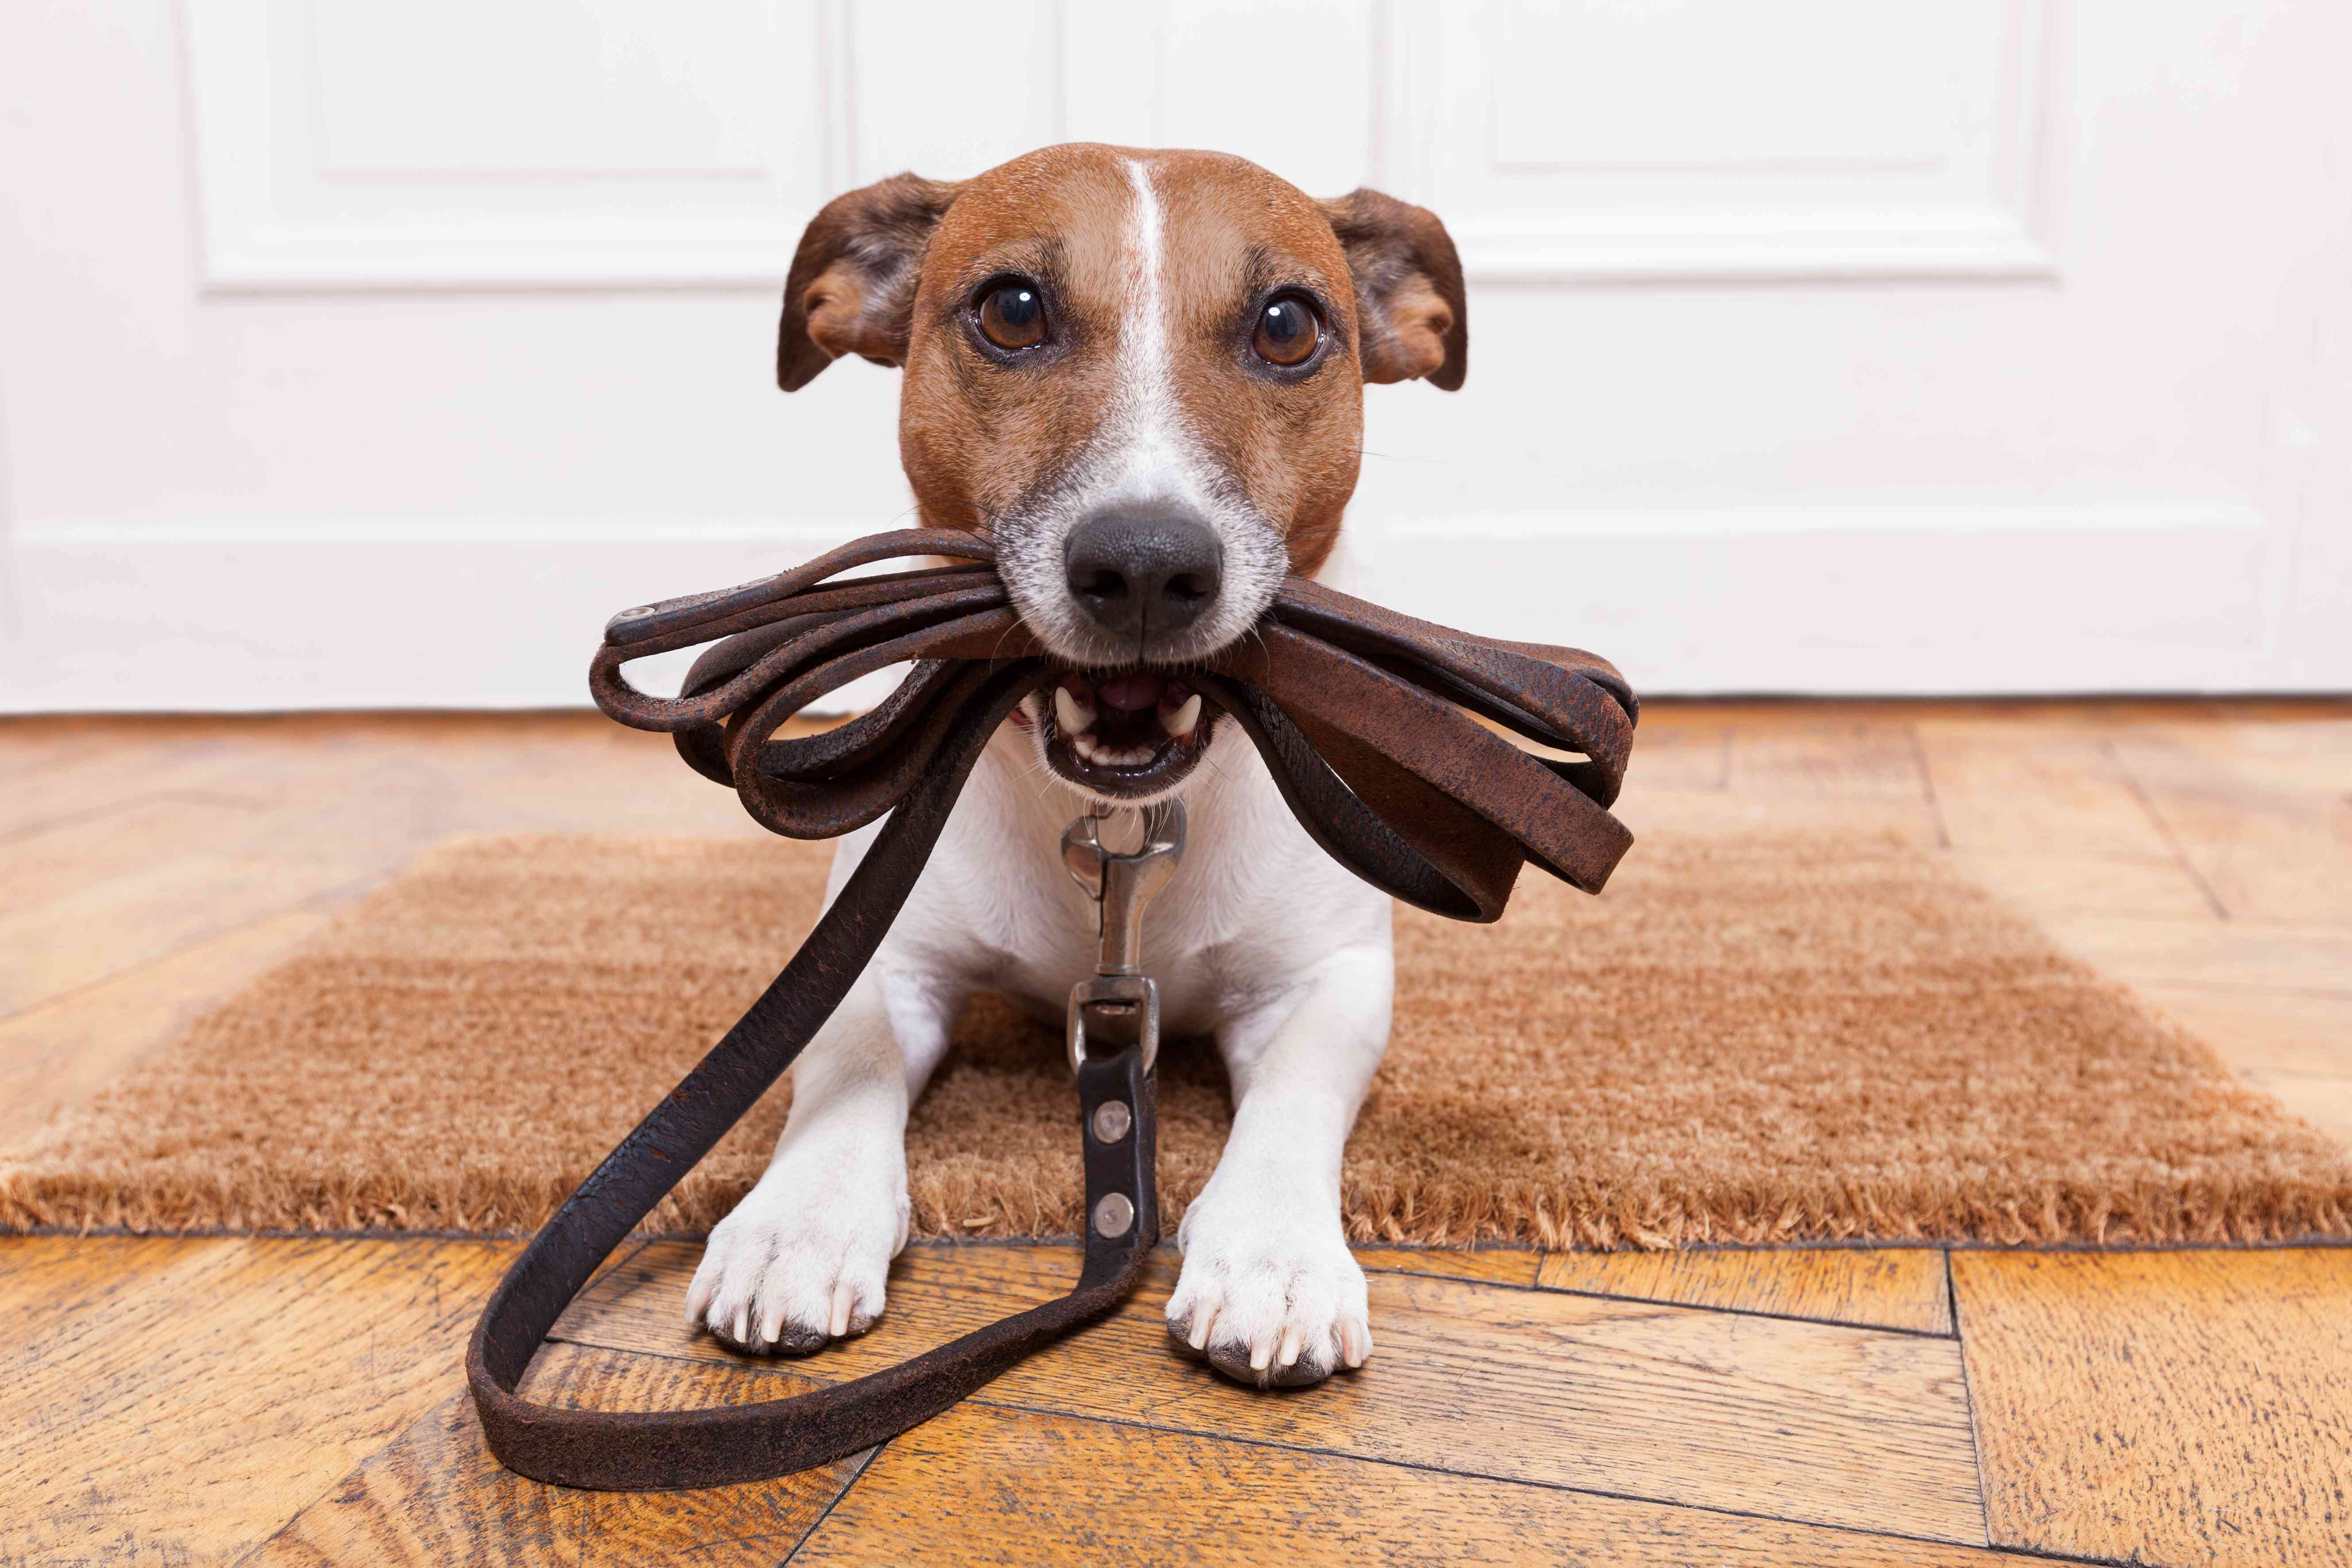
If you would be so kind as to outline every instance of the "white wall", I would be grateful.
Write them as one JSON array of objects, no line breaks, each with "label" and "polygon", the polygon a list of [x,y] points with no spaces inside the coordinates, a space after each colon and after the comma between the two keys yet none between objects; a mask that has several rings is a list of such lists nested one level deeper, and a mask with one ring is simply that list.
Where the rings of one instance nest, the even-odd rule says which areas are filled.
[{"label": "white wall", "polygon": [[944,177],[1063,137],[1229,147],[1323,195],[1370,182],[1438,209],[1472,270],[1473,372],[1465,393],[1376,388],[1352,537],[1370,592],[1481,630],[1597,647],[1651,690],[1916,691],[2352,689],[2352,133],[2339,102],[2352,12],[2330,0],[1950,0],[1424,5],[1409,0],[1145,5],[589,0],[196,0],[0,5],[0,710],[574,703],[602,618],[623,605],[749,577],[902,517],[891,373],[852,363],[789,399],[771,384],[775,292],[801,222],[829,194],[906,165]]}]

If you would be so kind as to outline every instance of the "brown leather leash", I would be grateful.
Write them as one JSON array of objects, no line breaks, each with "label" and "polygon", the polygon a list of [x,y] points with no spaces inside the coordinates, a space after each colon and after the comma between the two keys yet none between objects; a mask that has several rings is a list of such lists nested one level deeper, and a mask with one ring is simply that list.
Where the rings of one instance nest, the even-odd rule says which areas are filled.
[{"label": "brown leather leash", "polygon": [[[735,790],[756,820],[789,837],[835,837],[889,814],[867,854],[782,973],[735,1026],[572,1194],[509,1269],[487,1304],[468,1348],[467,1375],[490,1448],[506,1468],[547,1482],[604,1489],[684,1489],[764,1479],[817,1466],[887,1439],[952,1406],[1025,1356],[1122,1302],[1159,1237],[1149,1037],[1076,1063],[1088,1220],[1081,1277],[1072,1291],[875,1374],[778,1401],[700,1410],[609,1413],[542,1405],[516,1392],[542,1340],[600,1264],[788,1068],[861,974],[912,889],[982,747],[1020,700],[1059,673],[1012,606],[987,540],[962,532],[909,530],[863,539],[776,577],[623,612],[610,623],[590,674],[596,704],[621,723],[669,733],[690,765]],[[1632,840],[1610,812],[1623,776],[1638,708],[1614,667],[1581,650],[1484,639],[1404,616],[1293,576],[1252,634],[1186,677],[1244,727],[1308,834],[1356,874],[1405,902],[1462,920],[1496,920],[1526,861],[1597,893]],[[777,730],[812,702],[866,673],[910,660],[916,668],[880,707],[822,734],[778,741]],[[639,693],[621,675],[629,660],[708,643],[676,700]],[[970,563],[834,581],[843,571],[912,555]],[[1479,719],[1580,761],[1531,755]]]}]

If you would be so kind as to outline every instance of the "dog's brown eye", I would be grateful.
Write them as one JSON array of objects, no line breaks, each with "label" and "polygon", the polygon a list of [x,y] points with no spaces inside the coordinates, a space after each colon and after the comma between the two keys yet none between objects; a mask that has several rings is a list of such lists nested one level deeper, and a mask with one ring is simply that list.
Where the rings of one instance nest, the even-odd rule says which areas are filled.
[{"label": "dog's brown eye", "polygon": [[982,300],[978,313],[980,329],[988,341],[1001,349],[1018,350],[1035,346],[1045,339],[1045,322],[1042,299],[1034,286],[1016,281],[1002,284],[991,289]]},{"label": "dog's brown eye", "polygon": [[1297,366],[1313,354],[1321,339],[1321,322],[1312,305],[1303,298],[1285,295],[1271,301],[1261,311],[1251,343],[1255,353],[1270,363],[1285,367]]}]

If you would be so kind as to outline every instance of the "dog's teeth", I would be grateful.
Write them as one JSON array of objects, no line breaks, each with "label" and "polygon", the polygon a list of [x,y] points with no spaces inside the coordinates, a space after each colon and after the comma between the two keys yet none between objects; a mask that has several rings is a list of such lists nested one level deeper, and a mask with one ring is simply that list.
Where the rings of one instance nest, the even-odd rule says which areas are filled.
[{"label": "dog's teeth", "polygon": [[1171,713],[1162,712],[1160,716],[1162,725],[1167,733],[1173,738],[1181,739],[1190,735],[1197,725],[1202,706],[1202,697],[1196,693],[1189,698]]},{"label": "dog's teeth", "polygon": [[1090,763],[1099,763],[1100,757],[1100,749],[1087,734],[1068,734],[1066,738],[1071,749],[1081,760]]},{"label": "dog's teeth", "polygon": [[1055,707],[1057,722],[1065,735],[1074,737],[1089,729],[1095,721],[1096,714],[1092,708],[1082,703],[1065,688],[1057,687],[1055,690]]}]

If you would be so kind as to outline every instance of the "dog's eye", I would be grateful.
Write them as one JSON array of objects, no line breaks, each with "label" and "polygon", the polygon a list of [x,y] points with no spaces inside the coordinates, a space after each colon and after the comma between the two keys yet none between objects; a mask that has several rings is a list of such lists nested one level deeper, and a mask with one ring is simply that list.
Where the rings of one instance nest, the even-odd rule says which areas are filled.
[{"label": "dog's eye", "polygon": [[1045,339],[1045,317],[1041,295],[1034,285],[1019,281],[1009,281],[991,289],[982,300],[977,313],[980,330],[990,342],[1003,350],[1018,350],[1035,346]]},{"label": "dog's eye", "polygon": [[1290,367],[1300,364],[1312,355],[1321,341],[1321,321],[1311,303],[1300,296],[1286,295],[1268,302],[1260,313],[1253,336],[1252,348],[1261,358],[1276,366]]}]

